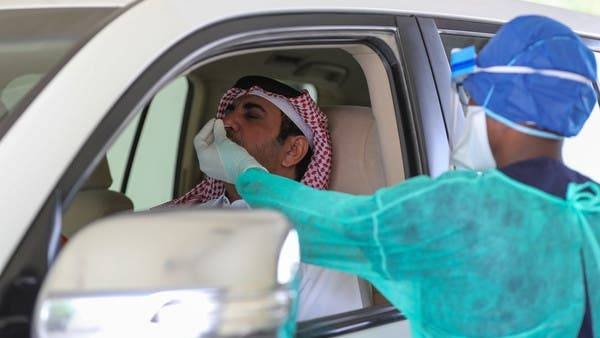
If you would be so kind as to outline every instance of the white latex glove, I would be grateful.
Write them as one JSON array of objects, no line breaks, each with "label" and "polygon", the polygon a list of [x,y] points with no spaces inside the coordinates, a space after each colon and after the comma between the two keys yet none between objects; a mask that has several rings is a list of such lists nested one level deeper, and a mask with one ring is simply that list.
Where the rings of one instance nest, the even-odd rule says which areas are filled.
[{"label": "white latex glove", "polygon": [[194,144],[199,162],[200,169],[208,176],[229,183],[235,183],[238,176],[248,169],[254,167],[267,171],[264,167],[257,162],[244,148],[227,138],[226,133],[222,119],[216,119],[212,118],[207,123],[194,138]]}]

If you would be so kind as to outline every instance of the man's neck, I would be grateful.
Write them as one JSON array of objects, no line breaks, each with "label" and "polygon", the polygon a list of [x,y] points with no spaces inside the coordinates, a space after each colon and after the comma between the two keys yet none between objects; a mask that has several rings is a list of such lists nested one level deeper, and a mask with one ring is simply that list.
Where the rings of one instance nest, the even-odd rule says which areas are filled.
[{"label": "man's neck", "polygon": [[562,142],[558,141],[544,139],[528,136],[529,137],[517,139],[512,142],[507,142],[506,146],[496,155],[497,167],[500,168],[515,163],[531,159],[542,157],[552,158],[558,161],[562,162]]},{"label": "man's neck", "polygon": [[225,183],[225,195],[231,203],[242,198],[241,197],[235,188],[235,185],[227,183]]}]

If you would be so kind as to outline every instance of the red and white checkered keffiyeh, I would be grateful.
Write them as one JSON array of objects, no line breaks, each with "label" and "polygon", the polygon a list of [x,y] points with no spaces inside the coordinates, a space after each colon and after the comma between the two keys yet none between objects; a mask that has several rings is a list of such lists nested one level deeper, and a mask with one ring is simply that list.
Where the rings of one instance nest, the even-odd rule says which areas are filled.
[{"label": "red and white checkered keffiyeh", "polygon": [[[301,95],[291,99],[284,96],[269,92],[255,85],[247,90],[234,87],[227,91],[222,97],[218,106],[216,117],[223,118],[226,108],[231,104],[239,97],[246,94],[251,91],[260,91],[269,96],[282,98],[291,103],[301,117],[306,122],[313,132],[313,155],[306,171],[301,180],[302,184],[318,189],[327,189],[331,172],[332,158],[332,151],[331,140],[328,128],[328,121],[326,116],[319,108],[309,95],[307,91],[303,91]],[[215,179],[207,177],[187,193],[166,205],[179,205],[203,203],[220,197],[224,192],[224,183]]]}]

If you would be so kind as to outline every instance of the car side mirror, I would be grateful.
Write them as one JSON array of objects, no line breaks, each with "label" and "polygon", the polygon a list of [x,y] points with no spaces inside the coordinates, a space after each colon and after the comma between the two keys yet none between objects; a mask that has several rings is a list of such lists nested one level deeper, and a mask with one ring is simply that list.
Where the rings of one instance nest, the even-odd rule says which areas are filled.
[{"label": "car side mirror", "polygon": [[33,336],[41,338],[66,337],[222,337],[251,336],[257,333],[262,337],[274,337],[288,319],[296,299],[297,274],[300,256],[297,234],[283,216],[275,212],[255,210],[211,210],[191,208],[172,208],[163,210],[113,216],[94,222],[75,235],[63,249],[44,282],[36,303]]}]

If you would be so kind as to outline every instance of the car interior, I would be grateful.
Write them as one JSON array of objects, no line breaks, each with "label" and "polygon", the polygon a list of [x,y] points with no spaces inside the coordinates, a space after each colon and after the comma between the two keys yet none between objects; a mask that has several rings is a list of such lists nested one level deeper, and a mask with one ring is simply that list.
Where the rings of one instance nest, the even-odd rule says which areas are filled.
[{"label": "car interior", "polygon": [[[119,212],[146,210],[183,194],[196,185],[202,177],[193,146],[193,138],[205,122],[214,116],[220,97],[239,78],[245,75],[261,75],[274,78],[300,90],[308,90],[328,118],[333,146],[333,168],[329,189],[354,194],[369,194],[382,187],[404,180],[403,163],[398,124],[385,65],[376,52],[366,45],[355,45],[298,46],[265,50],[259,49],[233,53],[203,62],[166,85],[124,130],[84,184],[64,214],[63,236],[68,238],[95,219]],[[364,306],[387,304],[385,300],[364,281],[359,281]],[[153,115],[173,120],[172,131],[165,130],[170,126]],[[167,165],[169,174],[151,169]],[[148,201],[147,196],[155,194],[155,190],[164,190],[156,195],[156,199]],[[173,146],[164,148],[165,143]]]}]

